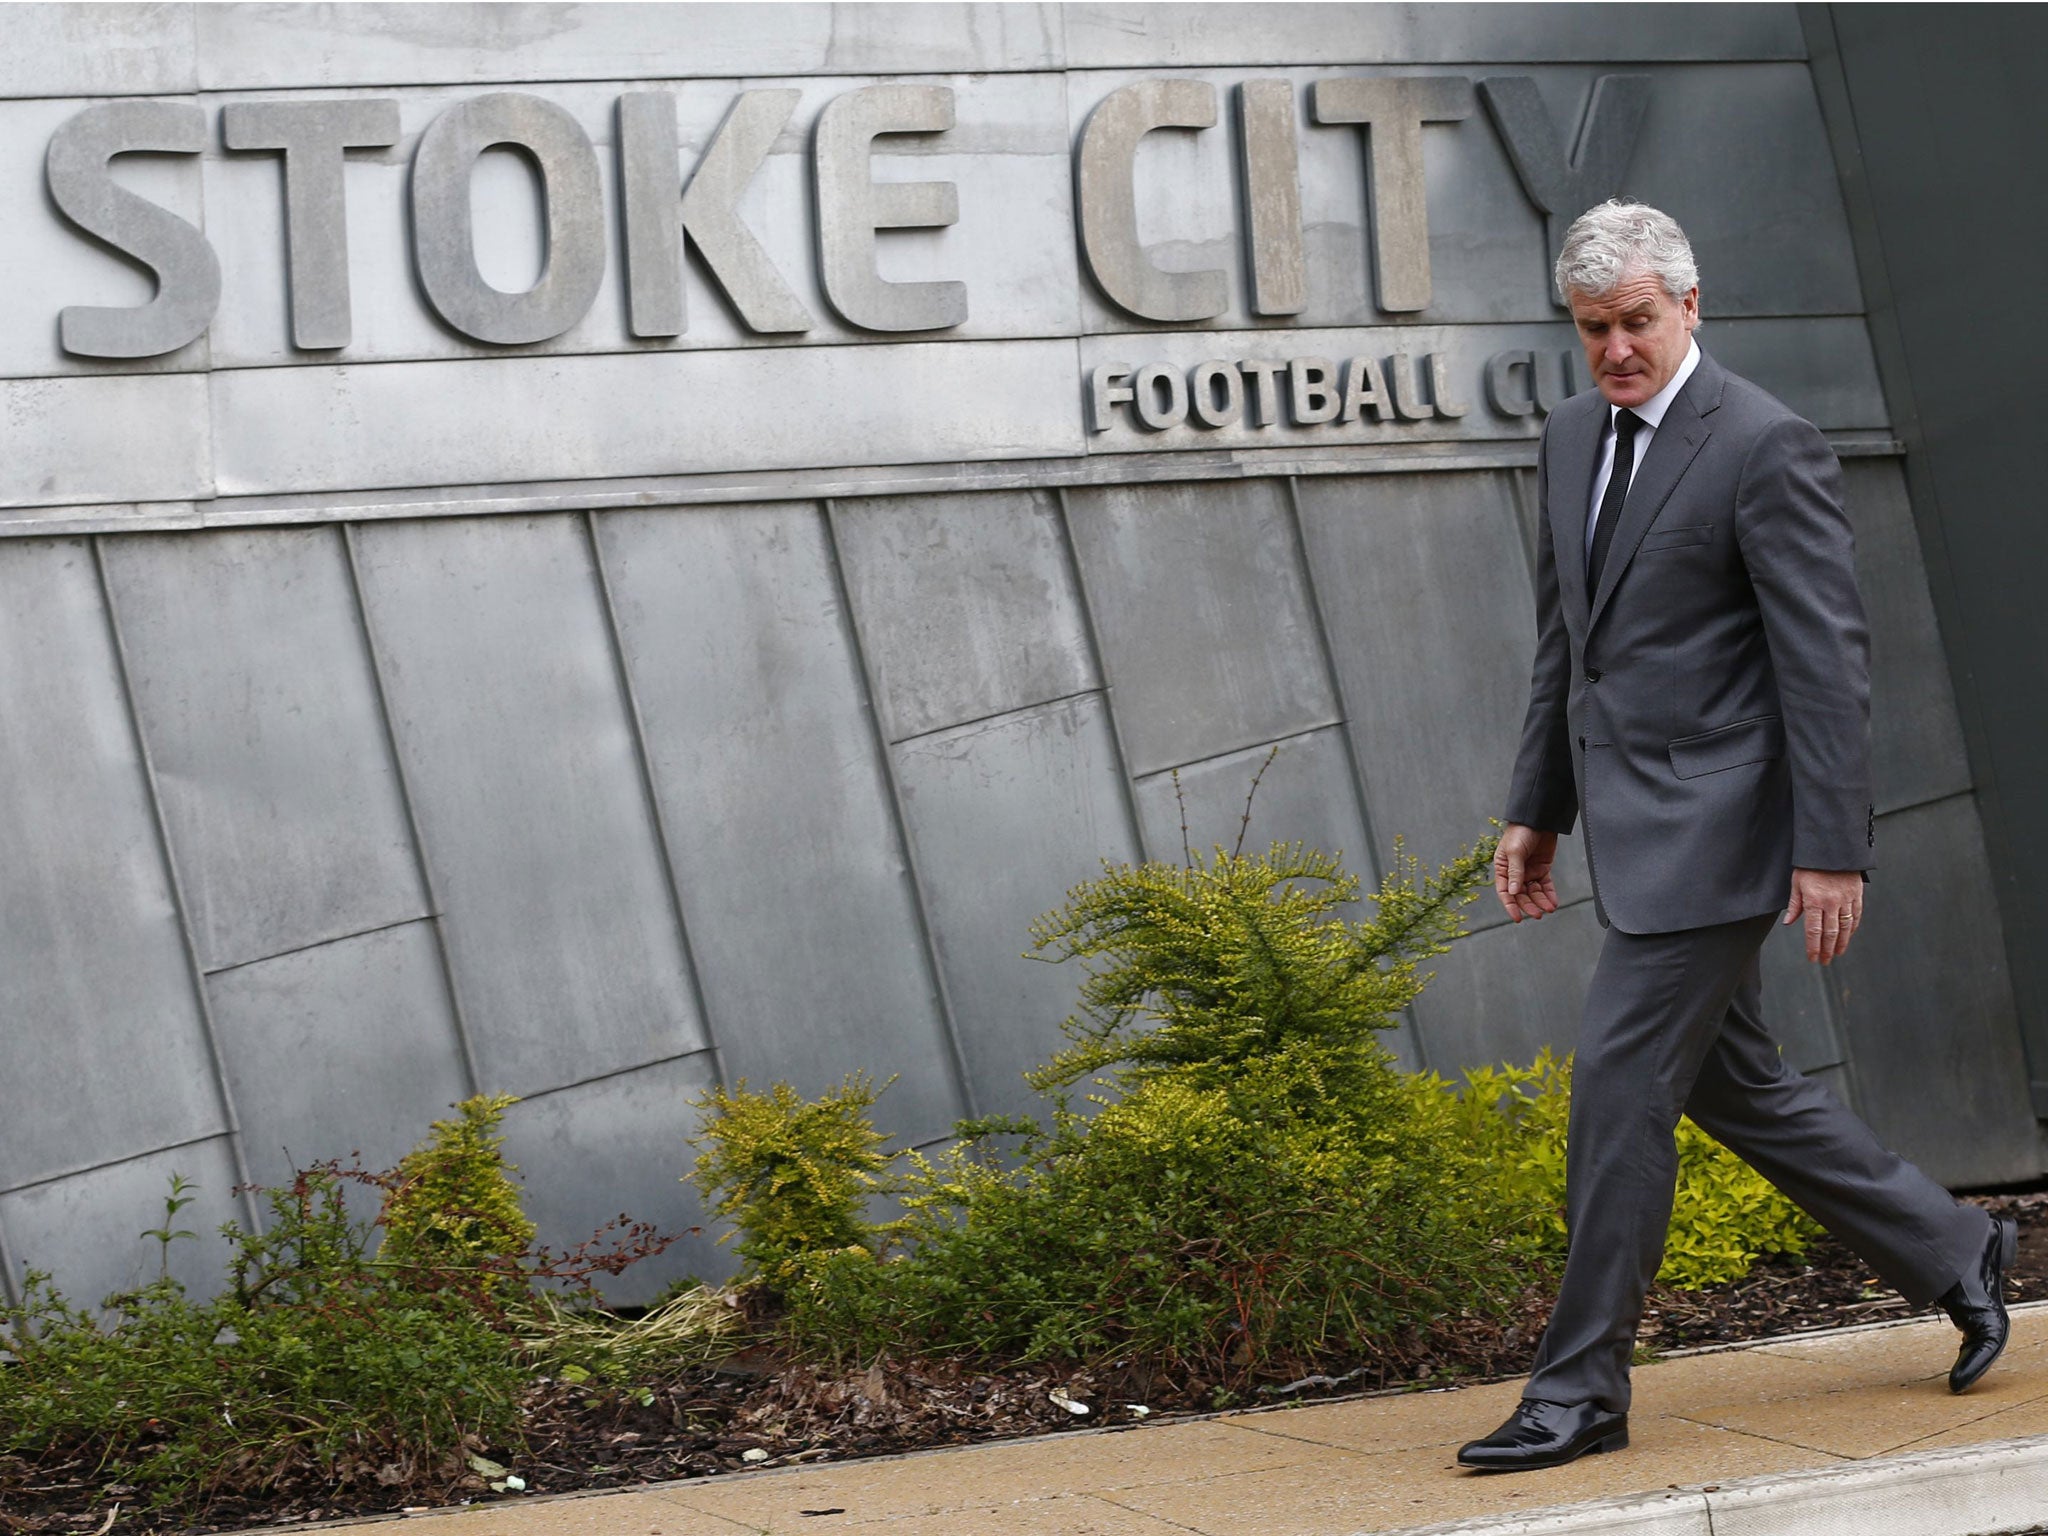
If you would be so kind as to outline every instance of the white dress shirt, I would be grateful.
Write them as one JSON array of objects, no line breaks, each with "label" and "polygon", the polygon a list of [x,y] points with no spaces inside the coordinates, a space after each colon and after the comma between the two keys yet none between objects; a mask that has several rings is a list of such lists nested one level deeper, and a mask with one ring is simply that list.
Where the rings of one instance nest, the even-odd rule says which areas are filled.
[{"label": "white dress shirt", "polygon": [[[1689,339],[1688,352],[1672,377],[1659,392],[1641,405],[1629,409],[1642,421],[1635,434],[1630,484],[1644,461],[1656,431],[1671,403],[1697,367],[1701,357],[1696,341]],[[1609,403],[1607,422],[1592,488],[1590,507],[1585,532],[1585,555],[1590,560],[1595,528],[1604,496],[1611,478],[1617,441],[1615,418],[1619,408]]]}]

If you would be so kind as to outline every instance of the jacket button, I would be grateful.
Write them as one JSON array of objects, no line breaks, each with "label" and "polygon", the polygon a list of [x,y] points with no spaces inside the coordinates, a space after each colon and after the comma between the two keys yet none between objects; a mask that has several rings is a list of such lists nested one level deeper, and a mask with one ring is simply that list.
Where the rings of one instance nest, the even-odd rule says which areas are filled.
[{"label": "jacket button", "polygon": [[1597,683],[1600,679],[1602,675],[1600,669],[1588,669],[1585,674],[1585,681],[1588,683]]}]

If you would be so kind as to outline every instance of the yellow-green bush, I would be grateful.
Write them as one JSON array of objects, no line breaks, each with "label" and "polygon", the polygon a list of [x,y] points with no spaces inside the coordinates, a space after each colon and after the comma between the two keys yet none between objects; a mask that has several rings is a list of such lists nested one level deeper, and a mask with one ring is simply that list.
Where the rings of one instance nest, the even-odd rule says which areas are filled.
[{"label": "yellow-green bush", "polygon": [[[422,1277],[453,1271],[510,1270],[527,1251],[537,1231],[522,1209],[518,1186],[510,1176],[518,1170],[504,1160],[498,1128],[505,1110],[519,1100],[511,1095],[479,1095],[456,1104],[457,1118],[433,1122],[428,1136],[400,1162],[387,1189],[379,1221],[384,1233],[378,1262],[416,1271]],[[484,1285],[496,1277],[485,1272]]]},{"label": "yellow-green bush", "polygon": [[749,1092],[744,1078],[729,1091],[719,1086],[692,1102],[704,1115],[701,1132],[692,1142],[702,1150],[688,1179],[713,1201],[715,1213],[732,1221],[739,1240],[734,1247],[751,1274],[779,1287],[795,1276],[806,1256],[852,1249],[873,1253],[881,1239],[863,1218],[868,1198],[880,1188],[879,1172],[891,1161],[867,1113],[884,1087],[856,1073],[814,1101],[805,1101],[789,1083],[777,1083],[765,1094]]},{"label": "yellow-green bush", "polygon": [[[1672,1218],[1658,1281],[1688,1290],[1741,1279],[1761,1254],[1801,1255],[1821,1229],[1770,1183],[1686,1116],[1677,1128],[1679,1168]],[[1460,1126],[1511,1200],[1529,1214],[1524,1236],[1532,1252],[1561,1258],[1565,1244],[1564,1194],[1571,1060],[1546,1050],[1528,1068],[1508,1065],[1470,1070],[1455,1090],[1438,1077],[1431,1083],[1455,1098]]]}]

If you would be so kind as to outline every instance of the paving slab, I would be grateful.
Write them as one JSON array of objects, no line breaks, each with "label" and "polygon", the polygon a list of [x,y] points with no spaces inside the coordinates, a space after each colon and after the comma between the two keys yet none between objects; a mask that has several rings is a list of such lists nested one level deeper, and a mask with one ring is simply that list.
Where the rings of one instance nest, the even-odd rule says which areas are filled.
[{"label": "paving slab", "polygon": [[1715,1536],[1873,1529],[1872,1512],[1913,1509],[1915,1536],[2017,1528],[1974,1521],[2006,1507],[2048,1509],[2048,1303],[2014,1309],[2014,1342],[1982,1384],[1960,1397],[1945,1390],[1956,1335],[1944,1318],[1918,1319],[1665,1358],[1636,1368],[1630,1448],[1541,1472],[1489,1477],[1456,1466],[1456,1446],[1495,1427],[1519,1398],[1520,1380],[1322,1403],[828,1465],[817,1464],[673,1483],[630,1492],[546,1498],[406,1517],[406,1536],[809,1536],[858,1527],[867,1536],[1415,1536],[1423,1532],[1526,1536],[1579,1531],[1609,1536]]}]

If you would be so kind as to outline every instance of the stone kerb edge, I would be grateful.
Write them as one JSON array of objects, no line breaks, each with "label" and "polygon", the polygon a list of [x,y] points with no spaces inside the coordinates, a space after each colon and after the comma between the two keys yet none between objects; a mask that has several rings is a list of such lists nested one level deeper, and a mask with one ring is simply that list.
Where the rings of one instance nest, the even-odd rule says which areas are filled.
[{"label": "stone kerb edge", "polygon": [[1873,1532],[1911,1532],[1913,1536],[1979,1536],[2037,1525],[2048,1510],[2048,1435],[1910,1454],[1838,1466],[1529,1512],[1408,1528],[1380,1536],[1562,1536],[1566,1532],[1622,1536],[1866,1536]]}]

